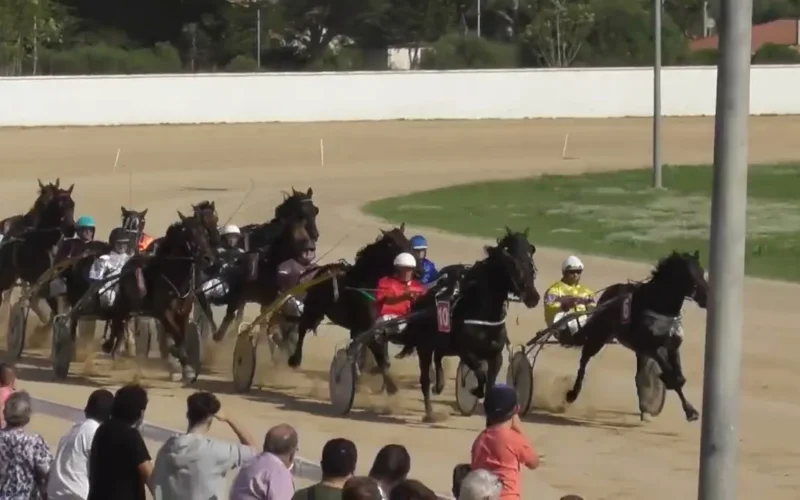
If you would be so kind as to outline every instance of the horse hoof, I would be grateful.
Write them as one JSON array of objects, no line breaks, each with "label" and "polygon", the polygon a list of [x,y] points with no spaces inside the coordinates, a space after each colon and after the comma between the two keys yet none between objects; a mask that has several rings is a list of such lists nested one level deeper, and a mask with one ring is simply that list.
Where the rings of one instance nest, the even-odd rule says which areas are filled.
[{"label": "horse hoof", "polygon": [[398,392],[398,388],[396,384],[393,381],[389,380],[390,381],[386,381],[385,386],[387,394],[391,396],[397,394]]},{"label": "horse hoof", "polygon": [[575,402],[578,396],[578,395],[577,391],[571,390],[569,390],[566,395],[566,401],[571,404]]},{"label": "horse hoof", "polygon": [[291,356],[288,360],[288,364],[290,368],[296,369],[300,367],[301,363],[301,357]]},{"label": "horse hoof", "polygon": [[423,416],[422,421],[424,423],[429,423],[427,424],[435,423],[436,419],[434,415],[429,413],[427,413]]},{"label": "horse hoof", "polygon": [[699,412],[696,411],[698,410],[692,409],[690,411],[686,412],[686,418],[688,422],[693,422],[698,420],[699,418]]},{"label": "horse hoof", "polygon": [[484,391],[479,387],[473,389],[469,392],[478,399],[483,399],[484,397]]},{"label": "horse hoof", "polygon": [[651,422],[651,416],[649,413],[645,412],[641,412],[640,415],[640,421],[643,422],[647,423]]},{"label": "horse hoof", "polygon": [[113,350],[114,344],[113,338],[108,340],[104,341],[102,345],[102,351],[106,354],[111,354]]},{"label": "horse hoof", "polygon": [[197,380],[198,376],[196,372],[190,367],[185,367],[182,372],[182,379],[184,383],[189,384],[193,384]]},{"label": "horse hoof", "polygon": [[435,385],[434,386],[432,389],[433,394],[436,395],[440,395],[442,394],[444,389],[444,385],[441,386]]}]

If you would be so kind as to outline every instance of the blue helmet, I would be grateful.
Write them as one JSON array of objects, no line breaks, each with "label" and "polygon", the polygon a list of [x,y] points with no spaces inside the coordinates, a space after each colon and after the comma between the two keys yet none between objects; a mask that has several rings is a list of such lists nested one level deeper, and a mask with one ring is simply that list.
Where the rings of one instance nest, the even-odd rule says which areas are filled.
[{"label": "blue helmet", "polygon": [[423,249],[428,249],[427,241],[424,236],[418,235],[414,235],[410,240],[411,247],[416,250]]},{"label": "blue helmet", "polygon": [[96,226],[95,222],[93,218],[89,216],[82,216],[77,220],[76,224],[77,228],[95,228]]}]

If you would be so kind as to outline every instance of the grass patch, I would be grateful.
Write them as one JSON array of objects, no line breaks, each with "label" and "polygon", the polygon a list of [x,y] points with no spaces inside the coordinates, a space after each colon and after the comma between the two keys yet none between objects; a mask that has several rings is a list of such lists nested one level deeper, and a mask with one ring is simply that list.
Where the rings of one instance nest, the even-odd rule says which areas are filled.
[{"label": "grass patch", "polygon": [[[500,235],[505,225],[520,229],[531,227],[531,241],[538,245],[575,250],[580,252],[653,262],[673,250],[699,250],[707,260],[711,207],[712,171],[709,165],[665,166],[663,173],[664,184],[669,189],[661,191],[651,190],[651,169],[586,174],[578,176],[545,175],[533,178],[455,186],[374,201],[364,207],[365,211],[393,222],[404,222],[470,235],[493,237]],[[800,265],[796,265],[800,254],[800,164],[753,165],[749,170],[746,269],[749,275],[800,282]]]}]

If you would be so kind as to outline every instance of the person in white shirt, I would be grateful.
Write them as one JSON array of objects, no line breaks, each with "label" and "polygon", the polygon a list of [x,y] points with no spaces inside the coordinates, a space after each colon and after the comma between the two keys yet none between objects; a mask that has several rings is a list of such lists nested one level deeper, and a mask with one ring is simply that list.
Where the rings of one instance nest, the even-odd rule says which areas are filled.
[{"label": "person in white shirt", "polygon": [[221,229],[220,234],[222,238],[221,245],[218,251],[221,257],[223,262],[219,271],[218,275],[210,279],[203,284],[201,289],[208,299],[216,303],[223,303],[229,291],[229,286],[227,279],[226,272],[235,261],[237,257],[243,254],[245,251],[238,247],[241,240],[241,230],[236,226],[232,224],[228,224]]},{"label": "person in white shirt", "polygon": [[[115,228],[111,233],[109,237],[109,243],[112,247],[112,251],[105,255],[101,255],[93,264],[90,270],[89,276],[90,280],[95,281],[107,280],[112,277],[120,274],[124,266],[132,256],[129,252],[129,235],[127,231],[122,228]],[[111,279],[103,284],[98,292],[101,306],[106,309],[113,304],[118,287],[118,279]]]},{"label": "person in white shirt", "polygon": [[50,470],[47,488],[48,500],[86,500],[89,492],[88,463],[93,438],[98,427],[109,418],[114,398],[113,394],[109,390],[100,389],[93,392],[88,400],[84,411],[86,419],[82,422],[75,424],[61,440]]}]

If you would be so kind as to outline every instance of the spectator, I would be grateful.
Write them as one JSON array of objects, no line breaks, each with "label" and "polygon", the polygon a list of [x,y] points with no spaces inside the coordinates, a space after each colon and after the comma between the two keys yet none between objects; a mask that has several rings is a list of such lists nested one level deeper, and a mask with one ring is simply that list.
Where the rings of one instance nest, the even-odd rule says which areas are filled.
[{"label": "spectator", "polygon": [[451,490],[453,497],[457,499],[459,496],[461,485],[464,479],[471,471],[471,464],[459,464],[455,466],[453,471],[452,482],[452,490]]},{"label": "spectator", "polygon": [[147,391],[142,387],[134,384],[121,387],[115,394],[110,419],[98,427],[91,446],[89,465],[89,491],[88,500],[145,500],[145,488],[152,472],[152,464],[150,455],[139,430],[143,423],[144,415],[148,402]]},{"label": "spectator", "polygon": [[345,482],[342,491],[342,500],[381,500],[382,494],[377,482],[371,477],[356,476],[349,479]]},{"label": "spectator", "polygon": [[377,454],[369,474],[370,477],[377,481],[379,487],[384,500],[388,499],[392,488],[400,482],[406,479],[410,471],[410,456],[407,450],[404,446],[396,444],[391,444],[383,447]]},{"label": "spectator", "polygon": [[4,403],[15,390],[16,374],[12,365],[5,363],[0,363],[0,429],[5,427],[3,412]]},{"label": "spectator", "polygon": [[419,481],[411,479],[405,479],[393,487],[389,496],[389,500],[437,500],[437,495],[429,488]]},{"label": "spectator", "polygon": [[571,494],[569,495],[562,496],[560,500],[584,500],[582,496]]},{"label": "spectator", "polygon": [[470,472],[463,480],[457,500],[500,500],[503,487],[502,484],[496,475],[484,469],[479,469]]},{"label": "spectator", "polygon": [[298,447],[298,436],[294,428],[287,424],[281,424],[270,429],[266,435],[263,448],[264,452],[241,469],[235,479],[231,489],[230,500],[290,500],[295,492],[291,470]]},{"label": "spectator", "polygon": [[22,391],[11,394],[6,401],[3,410],[4,419],[7,426],[0,434],[0,499],[16,499],[43,498],[53,457],[42,435],[27,432],[25,428],[32,416],[32,402],[28,392]]},{"label": "spectator", "polygon": [[[152,489],[155,500],[206,500],[224,497],[227,473],[234,468],[241,467],[243,463],[255,457],[256,453],[255,443],[249,433],[223,414],[219,400],[210,392],[197,392],[187,397],[187,410],[188,430],[186,434],[171,437],[166,441],[157,454],[151,480]],[[234,444],[208,437],[207,434],[214,420],[226,423],[238,438],[241,444]]]},{"label": "spectator", "polygon": [[347,480],[353,476],[357,463],[357,447],[352,441],[342,438],[337,438],[328,441],[323,448],[321,461],[322,481],[314,486],[297,491],[291,500],[342,500],[342,489]]},{"label": "spectator", "polygon": [[513,388],[506,385],[496,385],[489,390],[484,402],[486,418],[486,427],[479,435],[472,445],[472,470],[485,469],[495,474],[504,485],[500,498],[504,500],[517,500],[521,498],[520,475],[521,464],[532,470],[539,466],[539,459],[530,442],[525,436],[519,419],[516,393]]},{"label": "spectator", "polygon": [[49,478],[47,491],[49,499],[70,500],[85,500],[89,495],[88,465],[91,447],[94,436],[99,426],[109,419],[113,405],[114,395],[109,391],[102,388],[93,392],[88,399],[84,412],[85,420],[74,425],[66,435],[61,439],[53,464]]}]

